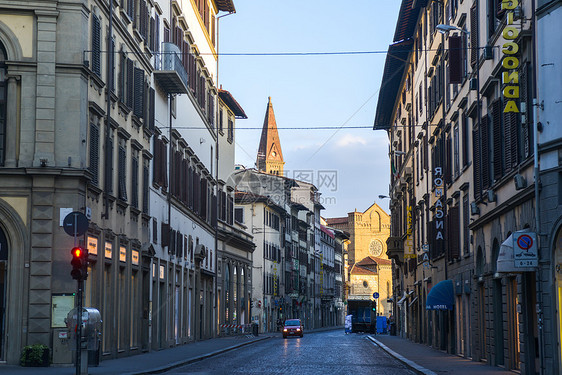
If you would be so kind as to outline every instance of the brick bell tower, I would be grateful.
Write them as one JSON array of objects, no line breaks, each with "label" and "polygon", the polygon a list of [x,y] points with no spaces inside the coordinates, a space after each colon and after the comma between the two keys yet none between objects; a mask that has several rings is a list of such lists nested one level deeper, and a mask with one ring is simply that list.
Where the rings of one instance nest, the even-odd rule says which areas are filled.
[{"label": "brick bell tower", "polygon": [[284,162],[274,113],[271,100],[271,97],[269,97],[258,151],[256,165],[258,170],[266,173],[278,175],[283,175]]}]

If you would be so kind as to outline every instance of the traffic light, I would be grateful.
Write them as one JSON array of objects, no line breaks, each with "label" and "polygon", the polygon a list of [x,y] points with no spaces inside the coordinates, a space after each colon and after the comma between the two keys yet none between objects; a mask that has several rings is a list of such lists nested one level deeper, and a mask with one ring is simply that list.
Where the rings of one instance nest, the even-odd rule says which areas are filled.
[{"label": "traffic light", "polygon": [[371,301],[371,307],[372,311],[376,314],[376,301]]},{"label": "traffic light", "polygon": [[88,275],[87,271],[88,259],[88,251],[81,247],[75,247],[71,250],[72,258],[71,262],[72,268],[71,275],[73,279],[80,281],[86,280]]}]

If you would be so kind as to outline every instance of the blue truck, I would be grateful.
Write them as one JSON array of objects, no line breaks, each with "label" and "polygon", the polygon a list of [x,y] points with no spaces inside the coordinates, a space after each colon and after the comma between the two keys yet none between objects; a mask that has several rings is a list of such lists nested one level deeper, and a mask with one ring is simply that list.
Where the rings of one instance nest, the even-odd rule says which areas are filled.
[{"label": "blue truck", "polygon": [[352,325],[351,332],[362,332],[375,333],[376,329],[376,313],[373,301],[369,300],[361,299],[348,299],[347,304],[347,310],[349,315],[352,315]]}]

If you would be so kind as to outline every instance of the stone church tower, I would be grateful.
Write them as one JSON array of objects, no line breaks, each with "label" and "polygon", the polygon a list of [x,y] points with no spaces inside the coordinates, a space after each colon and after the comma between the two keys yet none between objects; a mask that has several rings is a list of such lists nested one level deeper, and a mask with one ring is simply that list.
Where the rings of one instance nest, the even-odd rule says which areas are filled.
[{"label": "stone church tower", "polygon": [[284,162],[277,127],[274,113],[271,101],[271,96],[268,99],[268,104],[264,121],[258,152],[256,164],[258,170],[264,172],[277,175],[283,175]]}]

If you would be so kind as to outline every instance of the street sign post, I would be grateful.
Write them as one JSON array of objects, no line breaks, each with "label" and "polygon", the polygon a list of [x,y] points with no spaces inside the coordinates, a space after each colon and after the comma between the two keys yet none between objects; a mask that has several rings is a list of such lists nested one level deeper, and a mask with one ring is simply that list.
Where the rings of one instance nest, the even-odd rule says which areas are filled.
[{"label": "street sign post", "polygon": [[378,292],[374,292],[373,294],[373,298],[376,299],[380,298],[379,297],[379,293]]}]

